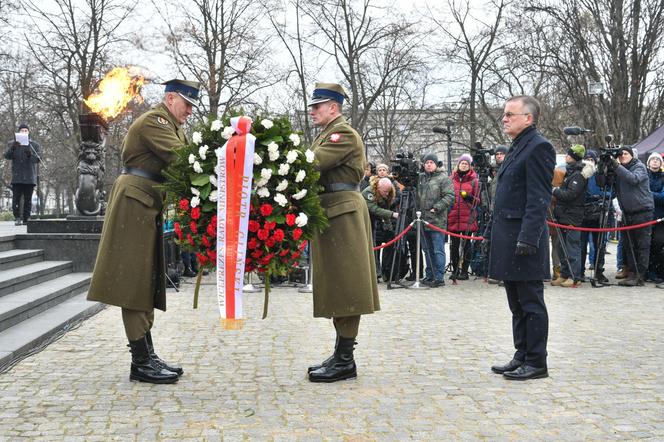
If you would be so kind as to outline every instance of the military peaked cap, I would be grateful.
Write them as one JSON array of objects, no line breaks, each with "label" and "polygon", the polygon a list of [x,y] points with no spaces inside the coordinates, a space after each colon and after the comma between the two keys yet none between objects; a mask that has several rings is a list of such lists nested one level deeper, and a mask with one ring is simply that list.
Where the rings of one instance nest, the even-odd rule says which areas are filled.
[{"label": "military peaked cap", "polygon": [[192,81],[181,80],[177,79],[174,79],[161,83],[167,87],[165,87],[165,92],[176,92],[192,105],[196,105],[199,99],[199,95],[200,83]]},{"label": "military peaked cap", "polygon": [[343,104],[344,99],[348,99],[347,93],[341,85],[334,83],[316,83],[311,99],[308,105],[310,106],[332,100],[337,102]]}]

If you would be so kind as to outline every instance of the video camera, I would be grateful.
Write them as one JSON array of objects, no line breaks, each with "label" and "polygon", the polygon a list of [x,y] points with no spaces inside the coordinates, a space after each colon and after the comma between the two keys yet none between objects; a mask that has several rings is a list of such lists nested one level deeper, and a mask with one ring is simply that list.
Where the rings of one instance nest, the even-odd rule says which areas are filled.
[{"label": "video camera", "polygon": [[478,175],[483,176],[487,176],[490,174],[492,166],[491,163],[491,157],[496,154],[494,148],[484,149],[483,150],[482,145],[480,142],[476,142],[473,149],[471,149],[471,155],[473,159],[473,165],[475,170]]},{"label": "video camera", "polygon": [[393,164],[392,169],[392,173],[396,179],[406,187],[417,187],[418,179],[420,168],[420,164],[413,156],[413,152],[403,153],[400,152],[396,154],[394,159],[390,160],[390,163]]},{"label": "video camera", "polygon": [[610,158],[608,157],[618,158],[620,151],[620,147],[617,147],[612,143],[613,137],[611,134],[605,136],[606,146],[600,148],[600,158]]}]

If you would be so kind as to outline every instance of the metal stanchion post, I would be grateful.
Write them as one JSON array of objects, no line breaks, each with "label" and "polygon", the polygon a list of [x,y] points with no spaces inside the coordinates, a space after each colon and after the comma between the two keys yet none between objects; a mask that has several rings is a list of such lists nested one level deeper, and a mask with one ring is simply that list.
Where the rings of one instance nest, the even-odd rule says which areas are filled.
[{"label": "metal stanchion post", "polygon": [[252,280],[253,282],[253,272],[248,273],[248,282],[243,288],[243,292],[248,293],[254,293],[259,292],[262,290],[261,289],[253,285]]},{"label": "metal stanchion post", "polygon": [[308,259],[308,265],[305,269],[305,272],[307,284],[298,289],[298,293],[313,293],[313,288],[312,284],[313,274],[311,270],[312,268],[311,254],[311,250],[309,248]]},{"label": "metal stanchion post", "polygon": [[407,287],[410,289],[429,289],[430,287],[420,284],[420,274],[421,262],[420,264],[421,256],[421,222],[422,224],[421,215],[421,211],[417,211],[416,214],[417,218],[415,222],[417,226],[416,233],[416,270],[415,268],[416,279],[412,286]]}]

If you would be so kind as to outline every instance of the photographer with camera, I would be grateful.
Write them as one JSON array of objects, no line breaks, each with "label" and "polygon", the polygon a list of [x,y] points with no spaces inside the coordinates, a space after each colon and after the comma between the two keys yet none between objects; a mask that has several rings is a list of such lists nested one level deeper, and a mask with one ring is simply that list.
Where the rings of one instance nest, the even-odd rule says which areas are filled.
[{"label": "photographer with camera", "polygon": [[[379,245],[387,242],[393,239],[395,235],[396,221],[399,215],[398,211],[398,203],[396,199],[396,190],[390,179],[386,177],[381,178],[373,177],[370,181],[370,185],[361,192],[364,198],[369,211],[373,231],[374,245]],[[379,278],[382,275],[386,281],[392,261],[394,246],[390,246],[382,250],[382,264],[381,266],[380,250],[375,252],[377,274]]]},{"label": "photographer with camera", "polygon": [[[652,220],[654,207],[653,195],[650,191],[648,174],[645,165],[635,157],[631,147],[621,146],[618,150],[618,158],[611,157],[608,166],[616,175],[616,194],[623,213],[624,225],[635,225],[647,222]],[[623,254],[628,270],[628,276],[618,283],[622,286],[639,286],[643,285],[649,262],[651,234],[651,225],[636,229],[623,232],[625,236],[623,244]]]},{"label": "photographer with camera", "polygon": [[369,161],[365,166],[364,171],[364,175],[360,183],[360,191],[362,191],[369,186],[370,180],[376,173],[376,166],[373,161]]},{"label": "photographer with camera", "polygon": [[[553,188],[552,194],[556,199],[556,205],[553,211],[554,218],[557,223],[571,226],[580,227],[583,223],[585,208],[585,194],[587,186],[587,181],[595,172],[595,166],[589,162],[584,164],[583,159],[586,153],[584,145],[577,144],[570,147],[565,158],[566,170],[562,185]],[[580,280],[584,265],[581,261],[581,231],[571,229],[559,228],[557,238],[553,245],[557,249],[561,264],[561,275],[550,283],[554,286],[574,287]]]},{"label": "photographer with camera", "polygon": [[[443,171],[438,169],[438,156],[434,153],[428,153],[423,158],[424,172],[420,174],[418,184],[418,199],[419,209],[422,213],[422,219],[444,230],[447,226],[447,218],[448,212],[454,200],[454,188],[451,180]],[[423,231],[425,241],[426,277],[422,282],[432,287],[444,286],[445,257],[445,234],[426,227]]]},{"label": "photographer with camera", "polygon": [[[450,232],[468,235],[478,230],[477,211],[480,199],[479,190],[479,181],[475,172],[471,167],[473,160],[469,154],[465,153],[458,158],[457,163],[452,175],[452,179],[455,195],[455,199],[448,216],[448,228]],[[453,272],[450,278],[454,280],[465,280],[469,278],[468,271],[471,255],[471,241],[454,236],[450,237],[450,260],[453,268]]]}]

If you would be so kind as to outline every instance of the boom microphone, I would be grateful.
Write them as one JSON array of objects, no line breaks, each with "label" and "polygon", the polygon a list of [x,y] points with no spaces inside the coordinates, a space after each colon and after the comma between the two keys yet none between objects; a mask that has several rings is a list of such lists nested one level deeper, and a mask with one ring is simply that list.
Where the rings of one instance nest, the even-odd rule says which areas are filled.
[{"label": "boom microphone", "polygon": [[563,131],[565,135],[581,135],[585,133],[592,132],[594,131],[590,129],[581,128],[577,126],[572,126],[574,127],[564,127]]},{"label": "boom microphone", "polygon": [[435,133],[445,134],[449,134],[449,132],[446,128],[438,127],[433,127],[432,131]]}]

